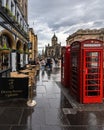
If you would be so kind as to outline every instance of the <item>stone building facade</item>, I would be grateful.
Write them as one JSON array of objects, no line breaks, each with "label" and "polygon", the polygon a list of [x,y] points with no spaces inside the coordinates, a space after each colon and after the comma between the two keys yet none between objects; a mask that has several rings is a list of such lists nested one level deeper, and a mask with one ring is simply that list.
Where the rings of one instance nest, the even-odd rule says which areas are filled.
[{"label": "stone building facade", "polygon": [[33,28],[29,28],[29,39],[30,43],[29,52],[29,62],[30,60],[34,61],[35,59],[36,57],[37,59],[38,53],[38,38],[36,34],[34,32]]},{"label": "stone building facade", "polygon": [[[28,0],[0,0],[0,72],[3,71],[1,72],[8,70],[16,71],[23,67],[27,64],[28,64],[28,53],[27,55],[29,39],[28,32],[28,23],[27,19],[28,17],[27,12],[28,4]],[[25,8],[24,6],[25,3]]]},{"label": "stone building facade", "polygon": [[25,19],[28,20],[28,0],[17,0],[17,1],[20,6],[21,11],[23,12],[24,16]]},{"label": "stone building facade", "polygon": [[71,35],[70,34],[66,41],[66,44],[69,45],[73,42],[75,41],[79,41],[80,39],[80,41],[88,39],[96,39],[104,41],[104,28],[100,28],[102,29],[91,29],[93,30],[87,29],[85,30],[81,29],[77,31]]},{"label": "stone building facade", "polygon": [[52,38],[51,39],[51,47],[48,43],[48,46],[45,47],[45,57],[50,57],[56,59],[54,58],[58,58],[58,60],[61,56],[61,42],[59,45],[58,40],[58,39],[55,34],[54,34]]}]

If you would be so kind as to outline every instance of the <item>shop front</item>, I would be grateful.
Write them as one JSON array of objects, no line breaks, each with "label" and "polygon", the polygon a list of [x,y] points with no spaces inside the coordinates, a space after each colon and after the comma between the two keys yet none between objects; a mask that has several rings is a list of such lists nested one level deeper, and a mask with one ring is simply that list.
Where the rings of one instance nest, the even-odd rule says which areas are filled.
[{"label": "shop front", "polygon": [[22,68],[26,65],[27,62],[28,64],[28,55],[27,57],[28,53],[26,56],[25,52],[26,48],[28,50],[27,46],[25,41],[23,41],[17,37],[12,33],[10,32],[6,29],[1,26],[0,27],[0,77],[8,77],[11,70],[12,71],[17,71]]}]

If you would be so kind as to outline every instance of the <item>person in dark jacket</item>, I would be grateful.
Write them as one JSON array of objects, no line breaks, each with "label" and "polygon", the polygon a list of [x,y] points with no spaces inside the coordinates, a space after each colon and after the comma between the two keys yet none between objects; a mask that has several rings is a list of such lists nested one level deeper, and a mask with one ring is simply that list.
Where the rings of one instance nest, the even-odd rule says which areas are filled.
[{"label": "person in dark jacket", "polygon": [[52,69],[52,59],[49,57],[47,58],[46,67],[50,68],[51,71]]}]

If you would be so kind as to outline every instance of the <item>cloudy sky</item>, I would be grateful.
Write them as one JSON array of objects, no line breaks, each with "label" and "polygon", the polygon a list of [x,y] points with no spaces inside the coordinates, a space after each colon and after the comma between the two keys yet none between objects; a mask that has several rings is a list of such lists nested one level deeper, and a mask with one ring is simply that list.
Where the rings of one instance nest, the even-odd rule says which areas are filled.
[{"label": "cloudy sky", "polygon": [[60,44],[60,41],[62,45],[66,45],[66,39],[69,35],[73,33],[79,29],[87,29],[85,28],[91,29],[95,28],[96,29],[100,28],[104,28],[104,0],[28,0],[28,17],[29,27],[30,27],[34,28],[34,32],[38,35],[38,40],[39,48],[41,49],[44,47],[49,43],[51,43],[51,39],[55,31],[56,36],[58,37],[58,41]]}]

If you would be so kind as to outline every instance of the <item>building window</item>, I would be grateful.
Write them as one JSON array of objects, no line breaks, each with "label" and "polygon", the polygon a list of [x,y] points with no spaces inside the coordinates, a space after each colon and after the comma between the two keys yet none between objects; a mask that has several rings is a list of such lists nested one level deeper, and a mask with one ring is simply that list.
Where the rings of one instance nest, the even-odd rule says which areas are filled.
[{"label": "building window", "polygon": [[19,13],[17,11],[17,20],[19,23]]},{"label": "building window", "polygon": [[2,0],[0,0],[0,5],[2,5]]},{"label": "building window", "polygon": [[20,25],[22,25],[22,18],[20,18]]},{"label": "building window", "polygon": [[14,5],[11,1],[11,12],[15,11],[14,10]]},{"label": "building window", "polygon": [[[8,69],[9,68],[10,60],[9,56],[11,56],[7,53],[3,53],[3,51],[0,55],[0,70]],[[6,35],[2,35],[0,41],[0,43],[1,47],[7,46],[5,47],[10,48],[10,43],[9,39]]]},{"label": "building window", "polygon": [[9,0],[6,0],[6,6],[7,8],[9,4]]},{"label": "building window", "polygon": [[103,42],[103,36],[101,36],[100,35],[99,40],[102,40]]}]

